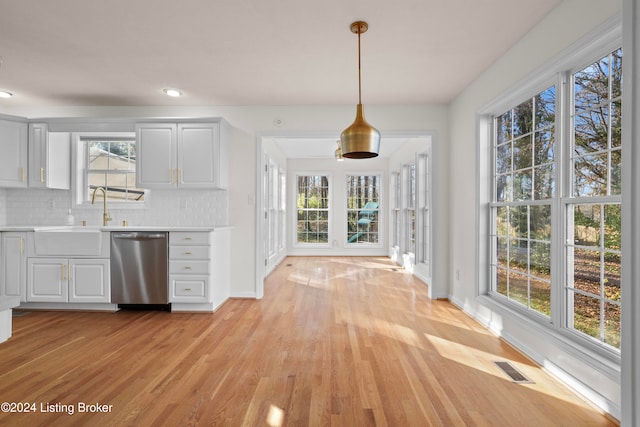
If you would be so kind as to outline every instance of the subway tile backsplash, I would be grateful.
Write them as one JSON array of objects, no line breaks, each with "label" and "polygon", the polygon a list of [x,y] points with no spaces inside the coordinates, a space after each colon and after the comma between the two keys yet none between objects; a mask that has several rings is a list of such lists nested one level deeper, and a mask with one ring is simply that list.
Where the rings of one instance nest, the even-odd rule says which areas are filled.
[{"label": "subway tile backsplash", "polygon": [[[219,226],[228,224],[228,192],[223,190],[154,190],[147,193],[144,209],[118,209],[113,206],[108,206],[108,210],[113,219],[109,225],[121,225],[124,219],[131,226]],[[66,224],[67,212],[71,209],[76,225],[81,225],[84,219],[91,226],[102,226],[103,202],[87,207],[73,205],[71,191],[65,190],[33,189],[0,189],[0,225],[10,226],[25,225],[38,225],[45,226]]]}]

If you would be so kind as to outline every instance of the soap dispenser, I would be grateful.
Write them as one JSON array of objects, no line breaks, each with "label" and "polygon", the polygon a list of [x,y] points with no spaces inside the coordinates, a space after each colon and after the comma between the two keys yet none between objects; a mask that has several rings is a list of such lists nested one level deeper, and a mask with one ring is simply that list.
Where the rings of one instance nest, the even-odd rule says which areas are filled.
[{"label": "soap dispenser", "polygon": [[71,209],[69,209],[66,218],[66,224],[69,225],[74,225],[75,220],[73,215],[72,214]]}]

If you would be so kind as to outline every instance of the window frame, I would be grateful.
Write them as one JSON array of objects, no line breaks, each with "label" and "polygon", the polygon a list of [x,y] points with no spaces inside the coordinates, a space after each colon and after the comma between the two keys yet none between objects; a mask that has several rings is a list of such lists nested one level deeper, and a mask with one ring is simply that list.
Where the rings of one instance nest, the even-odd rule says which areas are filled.
[{"label": "window frame", "polygon": [[[383,172],[365,172],[359,171],[357,172],[346,172],[344,175],[345,188],[344,213],[345,234],[343,237],[344,246],[351,248],[378,248],[382,247],[383,231],[381,227],[382,223],[381,207],[383,199]],[[361,210],[361,208],[353,209],[348,207],[349,188],[348,181],[350,177],[357,177],[361,178],[366,177],[377,177],[377,189],[376,189],[378,196],[377,200],[378,206],[376,209],[377,223],[377,242],[372,243],[368,242],[349,242],[349,233],[348,229],[349,213],[352,212]]]},{"label": "window frame", "polygon": [[[293,247],[298,248],[325,248],[332,247],[333,237],[332,231],[333,211],[333,183],[332,174],[328,172],[315,171],[313,172],[298,172],[294,173],[295,185],[295,191],[292,191],[293,199],[292,204],[295,208],[293,213],[294,217],[292,235]],[[315,242],[311,243],[307,242],[300,242],[298,239],[298,232],[297,228],[298,224],[298,212],[299,212],[297,204],[298,192],[298,179],[305,176],[310,177],[326,177],[327,181],[328,197],[327,195],[328,207],[321,210],[327,212],[327,242],[323,243],[319,243]]]},{"label": "window frame", "polygon": [[[552,228],[557,231],[552,238],[552,266],[551,317],[539,316],[513,304],[509,304],[493,296],[490,291],[492,242],[489,236],[494,232],[490,214],[493,186],[494,166],[491,152],[493,133],[492,118],[544,89],[551,84],[556,84],[558,89],[556,114],[561,118],[556,120],[556,131],[562,140],[555,164],[562,164],[568,167],[569,145],[567,139],[571,130],[567,100],[571,96],[567,79],[570,74],[591,64],[622,46],[621,20],[612,20],[556,56],[484,106],[477,110],[477,188],[478,200],[476,216],[476,242],[478,250],[476,287],[476,299],[483,305],[505,315],[514,315],[522,320],[526,320],[535,329],[540,328],[560,340],[569,347],[593,357],[601,357],[615,366],[620,365],[620,350],[598,342],[583,333],[567,328],[565,318],[567,303],[564,293],[564,279],[567,267],[563,253],[567,227],[560,212],[566,204],[569,193],[568,180],[557,167],[554,173],[556,178],[556,196],[551,209],[555,211]],[[561,254],[556,253],[559,247]]]},{"label": "window frame", "polygon": [[[124,140],[131,141],[135,144],[136,136],[134,132],[77,132],[72,134],[72,163],[75,167],[72,171],[72,196],[75,208],[83,208],[95,210],[103,210],[103,205],[98,203],[92,204],[87,190],[89,185],[88,182],[89,171],[88,167],[89,157],[87,142],[103,140],[108,141],[120,141]],[[150,195],[150,190],[144,189],[144,199],[138,202],[128,201],[106,200],[110,211],[147,209]],[[108,173],[108,171],[100,170],[103,172]]]}]

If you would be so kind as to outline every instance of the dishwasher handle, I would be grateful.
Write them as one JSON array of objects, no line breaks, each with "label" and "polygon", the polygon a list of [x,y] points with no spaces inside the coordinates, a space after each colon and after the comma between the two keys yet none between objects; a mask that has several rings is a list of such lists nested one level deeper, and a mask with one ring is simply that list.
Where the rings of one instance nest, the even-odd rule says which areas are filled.
[{"label": "dishwasher handle", "polygon": [[166,233],[113,233],[113,239],[134,240],[147,240],[162,239],[166,239],[167,237]]}]

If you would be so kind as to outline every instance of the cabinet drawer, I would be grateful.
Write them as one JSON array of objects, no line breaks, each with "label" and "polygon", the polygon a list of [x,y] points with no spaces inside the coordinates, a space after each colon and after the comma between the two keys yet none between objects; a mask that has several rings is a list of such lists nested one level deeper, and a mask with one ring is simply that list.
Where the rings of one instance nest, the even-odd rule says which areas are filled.
[{"label": "cabinet drawer", "polygon": [[210,233],[206,232],[169,232],[169,245],[209,245],[210,239]]},{"label": "cabinet drawer", "polygon": [[170,302],[208,302],[208,277],[172,276],[170,282]]},{"label": "cabinet drawer", "polygon": [[191,260],[189,259],[202,260],[210,260],[210,246],[170,246],[169,251],[169,255],[170,259]]},{"label": "cabinet drawer", "polygon": [[169,264],[169,270],[170,274],[194,274],[207,275],[210,273],[209,268],[210,264],[209,261],[193,261],[171,260]]}]

